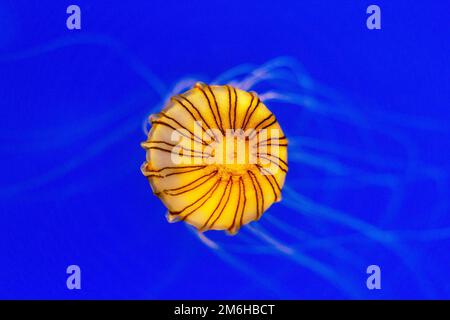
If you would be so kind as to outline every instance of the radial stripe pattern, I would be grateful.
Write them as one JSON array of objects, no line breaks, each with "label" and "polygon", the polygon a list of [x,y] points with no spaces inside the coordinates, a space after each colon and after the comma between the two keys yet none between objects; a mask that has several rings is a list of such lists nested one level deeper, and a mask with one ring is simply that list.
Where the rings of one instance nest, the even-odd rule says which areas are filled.
[{"label": "radial stripe pattern", "polygon": [[260,218],[273,203],[281,200],[281,192],[288,169],[287,156],[288,143],[275,116],[264,104],[255,92],[247,92],[228,85],[208,85],[198,82],[193,88],[182,94],[174,96],[161,112],[150,117],[151,128],[146,141],[141,144],[146,151],[146,160],[141,168],[142,172],[148,179],[154,194],[160,198],[168,210],[167,218],[171,222],[182,220],[196,227],[200,231],[213,230],[225,230],[232,234],[236,233],[241,226]]}]

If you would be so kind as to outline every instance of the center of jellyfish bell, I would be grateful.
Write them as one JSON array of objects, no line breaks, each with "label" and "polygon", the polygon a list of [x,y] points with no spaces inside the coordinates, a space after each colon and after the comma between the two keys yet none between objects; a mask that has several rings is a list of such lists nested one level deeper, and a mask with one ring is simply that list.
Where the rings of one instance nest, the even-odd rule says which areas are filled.
[{"label": "center of jellyfish bell", "polygon": [[227,130],[224,135],[220,136],[217,140],[212,152],[213,156],[211,160],[212,164],[215,164],[221,173],[236,176],[244,175],[252,166],[252,144],[250,139],[246,136],[242,130]]}]

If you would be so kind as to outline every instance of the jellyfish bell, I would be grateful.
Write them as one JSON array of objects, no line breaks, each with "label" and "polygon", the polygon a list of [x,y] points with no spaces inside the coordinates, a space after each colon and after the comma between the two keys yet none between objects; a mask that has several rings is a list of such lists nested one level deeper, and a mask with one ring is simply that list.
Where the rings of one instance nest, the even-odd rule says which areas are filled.
[{"label": "jellyfish bell", "polygon": [[212,230],[225,230],[232,234],[237,233],[241,226],[259,219],[270,206],[281,199],[281,192],[287,171],[287,140],[273,113],[266,107],[255,92],[248,92],[229,85],[208,85],[198,82],[193,88],[181,94],[173,96],[161,112],[150,117],[151,127],[146,141],[141,144],[146,151],[146,160],[141,168],[142,172],[148,179],[154,194],[158,196],[168,209],[168,222],[183,220],[201,231]]}]

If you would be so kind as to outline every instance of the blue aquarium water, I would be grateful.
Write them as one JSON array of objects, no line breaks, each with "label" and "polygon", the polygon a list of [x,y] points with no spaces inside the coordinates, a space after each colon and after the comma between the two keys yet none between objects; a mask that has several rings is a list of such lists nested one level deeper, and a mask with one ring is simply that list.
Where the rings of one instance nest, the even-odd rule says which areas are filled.
[{"label": "blue aquarium water", "polygon": [[[321,1],[122,1],[40,1],[2,0],[0,10],[0,298],[81,299],[417,299],[450,298],[450,199],[449,180],[450,158],[450,33],[448,15],[450,8],[447,1]],[[282,201],[272,206],[259,222],[251,223],[234,236],[212,231],[200,234],[183,223],[167,224],[165,207],[152,193],[139,168],[146,156],[139,143],[145,140],[146,116],[161,109],[168,96],[191,87],[197,81],[221,84],[230,83],[265,95],[267,106],[273,111],[289,140],[289,170]],[[381,29],[369,30],[366,24],[368,5],[377,4],[381,11]],[[68,29],[66,8],[73,3],[81,9],[81,29]],[[81,289],[67,289],[67,267],[77,264],[81,271]],[[369,290],[367,283],[373,264],[379,272],[381,288]]]}]

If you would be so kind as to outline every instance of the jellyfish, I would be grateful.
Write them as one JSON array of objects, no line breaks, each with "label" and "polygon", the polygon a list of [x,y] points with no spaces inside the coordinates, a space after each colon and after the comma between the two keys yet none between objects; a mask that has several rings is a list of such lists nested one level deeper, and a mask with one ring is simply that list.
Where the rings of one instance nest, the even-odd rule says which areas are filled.
[{"label": "jellyfish", "polygon": [[[291,292],[270,270],[264,269],[264,259],[278,259],[279,263],[308,270],[342,292],[343,296],[357,298],[364,297],[366,293],[357,281],[361,266],[367,263],[367,257],[356,252],[348,245],[361,243],[383,247],[403,266],[417,287],[417,291],[430,298],[435,294],[423,277],[417,276],[420,257],[407,245],[412,238],[430,242],[434,238],[445,238],[449,229],[443,228],[414,235],[387,229],[389,220],[394,219],[403,200],[403,193],[399,185],[410,179],[429,179],[438,188],[441,195],[446,194],[445,175],[441,169],[419,164],[417,145],[402,131],[429,130],[445,131],[444,126],[431,120],[424,121],[400,114],[386,114],[358,107],[334,90],[315,81],[294,58],[280,57],[258,66],[249,64],[239,65],[214,78],[194,76],[184,78],[177,82],[168,93],[167,97],[190,96],[195,90],[201,98],[201,88],[207,92],[213,106],[221,105],[223,113],[211,111],[206,100],[199,104],[209,116],[204,120],[214,128],[220,128],[220,118],[216,116],[219,126],[211,117],[214,112],[225,120],[230,107],[226,102],[229,98],[228,87],[250,98],[255,91],[259,100],[277,116],[276,120],[283,126],[283,134],[289,142],[290,174],[282,181],[283,197],[277,206],[264,208],[264,218],[255,223],[249,223],[259,218],[257,212],[252,212],[253,219],[246,220],[240,232],[234,237],[225,237],[219,232],[202,232],[210,229],[225,230],[233,234],[238,230],[229,230],[230,220],[224,225],[202,225],[203,219],[196,222],[188,221],[189,230],[208,248],[227,263],[250,278],[274,297],[298,297],[298,292]],[[372,187],[385,189],[389,194],[379,223],[368,221],[334,206],[334,199],[340,190],[352,190],[359,187],[364,188]],[[144,131],[148,136],[148,140],[142,144],[145,149],[154,145],[150,142],[154,136],[155,121],[165,117],[157,114],[144,122]],[[384,153],[373,140],[379,136],[394,147],[399,154]],[[142,170],[149,178],[153,189],[158,194],[155,184],[165,178],[149,177],[150,173],[145,166],[152,162],[147,149],[147,161]],[[344,145],[339,138],[340,131],[352,134],[356,145]],[[443,201],[434,208],[436,216],[448,207],[448,201]],[[248,189],[251,201],[256,202],[257,194],[252,187]],[[166,105],[166,111],[177,107],[173,97]],[[270,194],[270,183],[264,183],[265,196]],[[285,118],[296,118],[295,123],[282,124]],[[232,201],[239,201],[239,192],[235,189],[235,196],[229,196]],[[183,218],[171,216],[169,207],[169,222]],[[210,87],[218,99],[216,104],[209,91]],[[335,229],[347,231],[342,235],[336,235]],[[199,118],[185,113],[185,119]],[[195,84],[200,80],[210,85]],[[196,213],[200,218],[210,217]],[[147,128],[151,122],[150,134]],[[277,197],[272,194],[273,203]],[[221,197],[225,187],[223,182]]]},{"label": "jellyfish", "polygon": [[[68,162],[57,163],[49,170],[1,188],[0,197],[4,200],[13,196],[30,196],[34,190],[43,189],[52,181],[65,179],[67,174],[98,158],[110,147],[139,131],[142,120],[145,134],[148,135],[149,113],[158,113],[163,105],[176,104],[166,99],[186,94],[200,80],[215,92],[216,88],[232,88],[247,98],[254,90],[261,101],[274,115],[289,143],[289,172],[282,184],[283,199],[271,207],[265,202],[264,217],[255,223],[257,211],[252,212],[233,238],[221,231],[202,232],[202,223],[186,224],[186,234],[180,234],[180,238],[193,236],[208,250],[261,288],[265,297],[278,298],[311,297],[304,286],[288,286],[289,280],[305,283],[309,278],[302,271],[310,272],[320,278],[325,289],[332,288],[343,294],[331,297],[372,297],[361,283],[361,267],[372,261],[372,249],[380,247],[394,259],[407,277],[411,291],[429,298],[449,291],[434,281],[433,275],[426,272],[426,265],[432,258],[424,257],[423,252],[426,245],[439,246],[450,238],[450,228],[444,224],[449,205],[448,168],[432,165],[422,158],[419,143],[413,139],[423,132],[447,138],[449,133],[448,126],[440,120],[420,118],[405,114],[385,113],[348,100],[335,90],[323,85],[313,78],[297,60],[285,57],[278,57],[260,65],[246,64],[236,66],[215,77],[200,75],[186,76],[170,86],[159,79],[136,56],[118,41],[100,36],[81,36],[58,39],[24,51],[0,56],[0,63],[25,59],[32,59],[39,55],[66,47],[82,44],[101,46],[121,59],[135,75],[147,85],[144,91],[126,97],[124,102],[110,108],[111,112],[100,117],[91,117],[88,122],[76,123],[77,131],[50,127],[52,139],[42,139],[34,133],[26,136],[17,135],[13,140],[4,134],[3,150],[10,145],[27,145],[26,151],[38,156],[47,150],[50,143],[70,150],[71,144],[89,136],[95,129],[106,128],[105,133],[94,138]],[[435,191],[437,200],[427,207],[425,222],[399,209],[407,200],[404,186],[417,181]],[[355,202],[358,189],[370,190],[376,188],[386,193],[377,217],[362,216],[344,207],[339,199],[344,198],[346,202]],[[412,220],[422,228],[396,230],[393,221]],[[264,186],[264,201],[271,199],[271,186],[262,175],[258,177]],[[387,152],[373,141],[380,136],[396,151]],[[199,123],[189,127],[209,142],[214,138],[200,131]],[[230,199],[239,201],[239,185],[232,184]],[[173,277],[179,274],[180,281],[185,274],[177,263],[173,263]],[[102,187],[101,179],[91,176],[88,183],[90,187]],[[385,297],[394,297],[392,284],[382,290]],[[202,126],[218,127],[209,114]],[[106,161],[103,165],[110,170],[123,172],[124,168],[118,168]],[[76,179],[73,195],[86,187]],[[166,178],[149,177],[155,184],[168,182]],[[355,138],[343,142],[339,135],[343,132]],[[252,185],[244,194],[257,197]],[[208,229],[219,229],[219,220],[213,225],[207,224]],[[271,267],[275,260],[278,266],[276,273]],[[158,121],[164,118],[157,114],[152,120]],[[108,183],[112,183],[116,175],[110,175]],[[144,148],[155,144],[145,141]],[[223,230],[227,230],[231,226],[222,224]],[[279,172],[278,180],[286,173]],[[190,115],[186,114],[185,120],[189,122]],[[68,128],[66,122],[60,127]],[[148,110],[149,103],[155,106]],[[295,122],[285,120],[295,118]]]},{"label": "jellyfish", "polygon": [[168,209],[167,219],[171,222],[182,220],[202,231],[211,230],[225,230],[231,234],[236,234],[241,227],[255,220],[259,220],[274,202],[279,202],[281,198],[281,191],[288,168],[287,159],[287,140],[275,116],[264,104],[255,92],[247,92],[228,85],[208,85],[198,82],[193,88],[184,93],[173,96],[162,111],[149,117],[152,127],[142,147],[146,150],[147,160],[141,167],[143,173],[148,179],[155,195],[159,197]]}]

